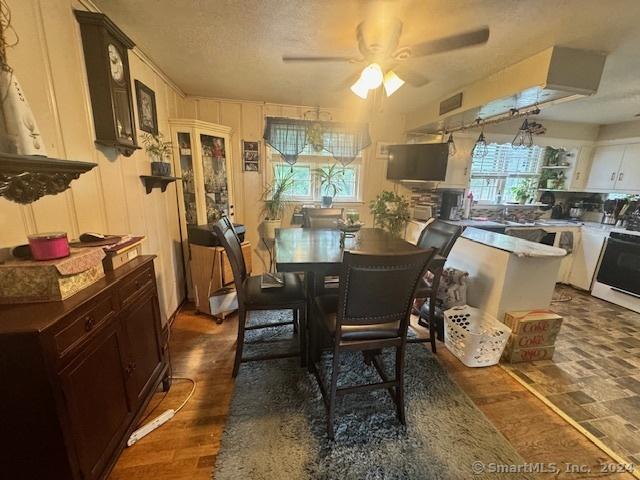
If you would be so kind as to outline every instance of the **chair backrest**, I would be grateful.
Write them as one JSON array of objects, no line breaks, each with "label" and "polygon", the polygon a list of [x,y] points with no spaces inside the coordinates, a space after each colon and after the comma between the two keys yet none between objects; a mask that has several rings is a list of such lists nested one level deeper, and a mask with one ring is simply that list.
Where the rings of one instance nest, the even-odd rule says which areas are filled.
[{"label": "chair backrest", "polygon": [[240,241],[234,228],[232,223],[227,216],[223,216],[212,227],[213,230],[224,249],[227,255],[228,260],[231,266],[234,278],[234,284],[236,288],[239,303],[244,302],[244,285],[247,275],[245,263]]},{"label": "chair backrest", "polygon": [[463,227],[439,220],[435,220],[427,225],[422,231],[417,242],[417,246],[422,249],[431,248],[436,248],[439,256],[447,257],[457,239],[463,231]]},{"label": "chair backrest", "polygon": [[344,251],[340,281],[336,327],[336,335],[338,339],[342,325],[371,325],[398,322],[398,336],[405,336],[408,325],[415,291],[419,281],[423,276],[436,252],[434,248],[406,253],[395,253],[376,255],[357,252]]},{"label": "chair backrest", "polygon": [[343,218],[343,208],[305,208],[303,211],[303,228],[337,228],[339,219]]}]

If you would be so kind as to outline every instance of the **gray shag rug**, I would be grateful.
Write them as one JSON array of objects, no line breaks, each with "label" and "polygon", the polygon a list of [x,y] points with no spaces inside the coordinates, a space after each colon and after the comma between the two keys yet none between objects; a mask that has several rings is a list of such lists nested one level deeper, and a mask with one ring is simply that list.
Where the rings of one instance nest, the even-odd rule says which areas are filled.
[{"label": "gray shag rug", "polygon": [[[387,391],[382,390],[345,396],[338,400],[335,426],[336,442],[328,441],[326,434],[326,411],[315,378],[300,366],[298,358],[245,363],[241,366],[213,475],[218,480],[258,479],[262,480],[307,479],[427,479],[534,478],[525,474],[498,474],[490,465],[521,465],[525,463],[509,443],[452,380],[423,344],[411,344],[407,346],[405,376],[406,428],[397,421],[395,405]],[[245,356],[266,349],[277,352],[295,348],[290,325],[264,330],[247,331]],[[339,385],[380,381],[374,368],[365,365],[361,353],[342,355]],[[290,315],[287,311],[253,312],[249,323],[277,322]],[[394,353],[386,350],[382,356],[385,367],[393,377]],[[326,377],[330,372],[330,354],[323,357],[323,372]],[[479,473],[477,461],[485,465],[484,472]]]}]

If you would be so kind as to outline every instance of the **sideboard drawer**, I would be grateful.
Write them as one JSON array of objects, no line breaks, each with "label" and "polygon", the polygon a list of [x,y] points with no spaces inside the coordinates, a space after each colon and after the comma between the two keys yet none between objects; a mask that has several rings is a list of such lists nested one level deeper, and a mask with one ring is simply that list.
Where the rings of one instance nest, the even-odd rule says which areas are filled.
[{"label": "sideboard drawer", "polygon": [[61,357],[69,351],[87,339],[95,331],[110,318],[115,315],[117,308],[117,304],[115,296],[109,292],[95,299],[89,308],[80,311],[76,313],[70,323],[65,327],[54,335],[54,340],[58,354]]},{"label": "sideboard drawer", "polygon": [[149,267],[144,269],[142,272],[138,273],[130,278],[125,279],[121,284],[118,289],[121,305],[123,308],[127,306],[143,291],[153,287],[155,281],[153,268]]}]

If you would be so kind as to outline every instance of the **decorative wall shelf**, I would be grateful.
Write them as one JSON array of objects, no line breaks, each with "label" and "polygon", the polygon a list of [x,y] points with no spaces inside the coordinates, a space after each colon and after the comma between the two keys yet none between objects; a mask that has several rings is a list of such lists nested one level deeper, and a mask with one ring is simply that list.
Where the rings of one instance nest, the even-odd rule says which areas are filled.
[{"label": "decorative wall shelf", "polygon": [[168,185],[169,184],[181,179],[180,177],[160,176],[145,175],[141,175],[140,177],[145,186],[147,195],[152,192],[153,188],[161,188],[161,192],[165,192]]},{"label": "decorative wall shelf", "polygon": [[567,169],[571,167],[571,165],[544,165],[540,168],[545,169]]},{"label": "decorative wall shelf", "polygon": [[29,156],[0,153],[0,195],[12,201],[22,204],[30,204],[45,195],[54,195],[60,193],[69,188],[71,181],[78,178],[82,174],[94,168],[97,164],[88,162],[75,161],[39,156]]}]

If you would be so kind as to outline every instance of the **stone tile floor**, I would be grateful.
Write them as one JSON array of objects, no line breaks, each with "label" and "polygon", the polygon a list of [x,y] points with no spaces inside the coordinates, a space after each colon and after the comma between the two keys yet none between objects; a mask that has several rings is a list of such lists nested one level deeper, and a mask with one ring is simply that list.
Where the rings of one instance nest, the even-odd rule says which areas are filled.
[{"label": "stone tile floor", "polygon": [[552,360],[506,365],[518,376],[611,449],[635,465],[640,465],[640,314],[601,300],[569,287],[557,286],[555,299],[572,298],[567,301],[555,301],[551,308],[565,318],[556,342],[556,349]]}]

